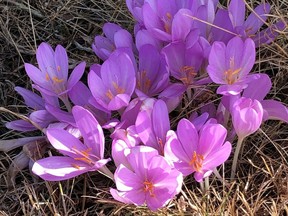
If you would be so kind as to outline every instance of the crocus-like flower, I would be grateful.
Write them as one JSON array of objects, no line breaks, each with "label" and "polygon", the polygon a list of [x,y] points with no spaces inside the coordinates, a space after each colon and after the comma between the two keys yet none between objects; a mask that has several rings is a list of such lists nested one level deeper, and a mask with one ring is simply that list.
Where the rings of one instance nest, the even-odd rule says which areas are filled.
[{"label": "crocus-like flower", "polygon": [[148,208],[154,211],[164,206],[177,194],[180,192],[183,180],[182,174],[178,171],[170,166],[163,156],[159,156],[157,150],[150,147],[144,146],[136,146],[135,148],[124,150],[127,158],[127,164],[120,164],[120,165],[115,172],[114,177],[117,189],[111,189],[110,192],[115,199],[125,203],[132,203],[139,206],[145,204],[149,207]]},{"label": "crocus-like flower", "polygon": [[142,11],[144,24],[147,30],[151,32],[152,35],[160,40],[169,42],[174,41],[180,40],[184,41],[190,32],[192,25],[193,20],[186,15],[191,15],[191,11],[187,9],[182,8],[184,5],[178,4],[176,0],[168,1],[163,0],[159,1],[152,0],[154,1],[146,1],[142,7]]},{"label": "crocus-like flower", "polygon": [[106,37],[100,36],[96,36],[92,45],[92,47],[95,53],[100,59],[104,60],[108,59],[108,58],[113,51],[118,48],[122,48],[124,47],[129,48],[133,51],[133,42],[131,34],[126,30],[122,29],[119,25],[112,23],[105,23],[103,27],[103,31]]},{"label": "crocus-like flower", "polygon": [[140,48],[139,53],[139,69],[137,75],[136,93],[139,97],[142,96],[147,96],[151,97],[157,95],[162,91],[168,86],[169,78],[169,73],[166,67],[165,59],[154,46],[150,45],[145,45]]},{"label": "crocus-like flower", "polygon": [[164,148],[166,141],[166,136],[167,132],[170,128],[170,124],[168,112],[166,104],[161,100],[157,100],[159,101],[156,101],[152,109],[144,109],[140,111],[138,115],[135,123],[135,127],[140,139],[144,144],[145,145],[150,146],[158,150],[158,151],[160,155],[164,155]]},{"label": "crocus-like flower", "polygon": [[93,96],[99,104],[103,107],[108,110],[117,110],[127,106],[129,103],[131,96],[134,91],[135,86],[136,82],[134,65],[131,59],[127,53],[119,49],[110,55],[109,59],[104,62],[102,66],[95,67],[90,72],[88,76],[88,84]]},{"label": "crocus-like flower", "polygon": [[232,114],[232,119],[233,125],[237,134],[239,138],[244,138],[248,136],[258,130],[262,122],[263,114],[263,108],[261,104],[258,100],[254,99],[247,98],[241,97],[235,102],[233,106],[231,116]]},{"label": "crocus-like flower", "polygon": [[222,42],[215,42],[213,43],[209,57],[209,64],[207,68],[208,73],[213,82],[221,85],[217,90],[217,94],[230,95],[236,95],[240,93],[243,89],[247,87],[247,83],[258,76],[256,75],[248,75],[252,68],[254,64],[255,60],[255,45],[252,39],[248,38],[243,42],[241,38],[235,37],[228,42],[227,46]]},{"label": "crocus-like flower", "polygon": [[230,142],[226,141],[224,144],[225,138],[226,140],[227,131],[222,125],[214,123],[206,123],[201,129],[198,136],[198,131],[190,121],[186,119],[182,119],[178,124],[177,129],[177,134],[172,130],[167,133],[168,139],[165,148],[165,157],[171,160],[174,164],[175,168],[182,172],[184,176],[194,173],[194,177],[196,181],[201,182],[204,178],[209,176],[213,171],[213,169],[220,165],[226,161],[230,155],[232,148]]},{"label": "crocus-like flower", "polygon": [[27,73],[31,80],[35,83],[34,87],[41,92],[50,95],[58,97],[65,102],[67,102],[67,94],[74,85],[79,81],[83,74],[85,69],[85,62],[81,63],[75,67],[71,75],[68,80],[68,59],[66,51],[61,45],[58,45],[54,51],[49,44],[45,43],[41,43],[37,50],[36,55],[39,69],[32,65],[25,62],[25,69]]},{"label": "crocus-like flower", "polygon": [[91,113],[85,109],[79,106],[75,106],[72,110],[74,118],[84,140],[84,143],[68,132],[62,129],[47,129],[47,137],[54,148],[65,156],[53,156],[36,161],[32,168],[33,172],[45,180],[52,181],[58,181],[68,179],[89,171],[95,171],[101,169],[111,159],[103,159],[104,155],[104,135],[101,127],[97,121]]},{"label": "crocus-like flower", "polygon": [[180,80],[186,85],[192,84],[194,82],[194,78],[197,74],[199,70],[203,60],[203,50],[199,43],[194,43],[194,45],[190,48],[186,48],[186,44],[185,43],[180,41],[180,42],[171,43],[163,49],[163,52],[166,58],[166,61],[171,72],[171,75],[177,79]]},{"label": "crocus-like flower", "polygon": [[228,8],[229,16],[233,26],[238,34],[241,34],[244,38],[251,37],[255,37],[256,33],[265,22],[270,11],[270,6],[268,3],[264,3],[257,6],[253,11],[247,18],[245,21],[245,2],[242,0],[231,0],[229,5]]}]

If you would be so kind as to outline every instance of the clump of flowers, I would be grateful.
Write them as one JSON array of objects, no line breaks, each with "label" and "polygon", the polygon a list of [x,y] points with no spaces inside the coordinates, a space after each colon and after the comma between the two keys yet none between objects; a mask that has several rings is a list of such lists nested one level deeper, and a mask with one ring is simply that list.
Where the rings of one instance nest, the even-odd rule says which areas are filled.
[{"label": "clump of flowers", "polygon": [[[154,211],[164,206],[178,194],[186,177],[193,174],[196,181],[201,183],[214,173],[218,176],[218,167],[229,159],[230,155],[234,152],[231,177],[235,177],[238,156],[243,140],[258,130],[263,122],[269,119],[281,120],[288,123],[288,109],[278,101],[264,99],[271,87],[271,80],[266,74],[253,74],[257,47],[264,43],[270,43],[285,26],[281,21],[259,32],[267,18],[270,7],[268,3],[261,4],[245,19],[245,4],[243,0],[231,0],[227,9],[223,9],[218,1],[156,0],[127,0],[126,3],[136,22],[133,35],[118,25],[111,23],[105,24],[103,28],[105,36],[96,36],[92,46],[95,53],[104,63],[91,65],[88,75],[87,86],[80,80],[86,69],[85,62],[77,64],[68,79],[68,57],[65,49],[59,44],[55,50],[47,43],[41,43],[36,52],[38,67],[25,63],[25,70],[33,83],[32,87],[40,94],[16,86],[16,90],[23,98],[31,113],[24,119],[8,122],[5,127],[15,130],[22,131],[42,130],[43,136],[0,141],[0,151],[8,151],[17,147],[30,148],[29,152],[36,152],[41,140],[41,151],[34,154],[26,155],[22,152],[14,163],[22,168],[30,164],[33,173],[48,181],[59,181],[69,179],[85,173],[98,171],[113,180],[116,186],[112,186],[110,191],[114,199],[127,204],[144,205]],[[219,95],[221,102],[198,112],[193,112],[190,117],[179,119],[176,128],[170,126],[170,119],[181,105],[183,95],[186,94],[189,101],[201,98],[203,87]],[[233,139],[236,134],[238,138],[235,152],[233,151]],[[54,149],[49,157],[43,157],[48,148]],[[109,161],[114,161],[116,170],[113,174],[108,168],[114,165]],[[108,149],[104,142],[112,142],[112,148]],[[112,158],[105,157],[105,152],[111,152]],[[210,87],[212,82],[218,86],[217,90]],[[103,130],[107,130],[106,134],[111,137],[104,138]]]}]

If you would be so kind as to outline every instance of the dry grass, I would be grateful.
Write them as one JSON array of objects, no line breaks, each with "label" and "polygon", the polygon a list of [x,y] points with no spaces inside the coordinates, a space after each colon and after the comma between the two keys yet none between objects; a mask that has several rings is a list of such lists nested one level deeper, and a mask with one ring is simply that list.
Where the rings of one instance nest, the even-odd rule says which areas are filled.
[{"label": "dry grass", "polygon": [[[254,135],[246,139],[242,157],[239,161],[237,179],[231,182],[228,178],[226,184],[221,183],[215,178],[211,176],[210,189],[204,196],[200,191],[198,186],[192,178],[186,178],[182,193],[165,208],[155,213],[151,212],[145,208],[126,205],[114,201],[109,193],[109,187],[114,186],[111,181],[97,173],[90,173],[71,180],[58,183],[51,183],[40,181],[35,181],[31,176],[28,169],[20,172],[16,179],[16,185],[13,189],[7,187],[7,168],[19,150],[0,154],[0,215],[145,215],[267,215],[288,215],[288,125],[275,121],[269,121]],[[2,0],[0,4],[0,105],[15,112],[25,113],[26,111],[20,98],[14,90],[15,85],[30,88],[31,84],[24,71],[23,62],[35,63],[35,49],[40,42],[45,41],[53,45],[60,44],[67,48],[71,67],[84,60],[90,65],[98,61],[90,48],[94,35],[101,33],[102,24],[108,21],[115,22],[130,30],[134,27],[132,20],[125,6],[125,0],[72,0],[58,1],[24,0],[19,1],[11,0]],[[288,66],[288,32],[282,32],[276,41],[268,46],[262,46],[259,50],[255,72],[268,73],[273,81],[273,88],[268,97],[281,101],[288,106],[288,84],[287,80]],[[271,22],[279,18],[287,18],[288,4],[286,0],[269,1],[273,4]],[[0,128],[0,139],[9,139],[28,135],[8,131],[1,123]],[[2,123],[16,118],[8,113],[0,113],[0,119]],[[231,161],[227,161],[225,169],[229,174]],[[246,1],[250,5],[256,5],[256,0]],[[187,104],[188,108],[195,109]]]}]

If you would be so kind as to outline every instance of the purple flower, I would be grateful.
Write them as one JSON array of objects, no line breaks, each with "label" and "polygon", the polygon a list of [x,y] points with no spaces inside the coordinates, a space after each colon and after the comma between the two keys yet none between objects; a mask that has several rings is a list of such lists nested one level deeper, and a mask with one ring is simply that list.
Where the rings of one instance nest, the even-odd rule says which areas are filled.
[{"label": "purple flower", "polygon": [[168,139],[165,148],[165,157],[171,160],[174,164],[175,168],[182,172],[184,176],[194,173],[194,177],[196,181],[201,182],[204,178],[209,176],[213,171],[213,169],[220,165],[226,161],[230,155],[232,148],[230,142],[224,142],[226,138],[227,131],[222,125],[214,123],[206,123],[201,129],[199,133],[195,127],[190,121],[186,119],[182,119],[178,124],[177,129],[177,134],[173,131],[169,131],[167,135]]},{"label": "purple flower", "polygon": [[177,79],[182,81],[185,85],[189,85],[193,83],[194,81],[194,77],[197,75],[203,60],[203,50],[199,43],[194,43],[193,47],[187,48],[185,43],[180,41],[180,42],[171,43],[163,49],[163,52],[166,58],[166,61],[171,72],[171,75]]},{"label": "purple flower", "polygon": [[244,138],[248,136],[258,130],[262,122],[263,114],[263,108],[261,104],[258,100],[254,99],[247,98],[241,97],[233,104],[232,113],[231,112],[233,125],[238,136],[239,137],[243,139]]},{"label": "purple flower", "polygon": [[125,203],[132,203],[139,206],[145,204],[149,207],[148,208],[154,211],[166,205],[174,196],[180,192],[182,184],[183,178],[182,174],[178,171],[170,167],[170,166],[164,157],[160,156],[156,150],[150,147],[144,146],[138,146],[131,149],[127,149],[125,152],[127,159],[127,164],[120,164],[120,165],[115,172],[114,177],[117,189],[118,190],[112,189],[110,191],[114,198]]},{"label": "purple flower", "polygon": [[253,38],[255,37],[257,38],[256,34],[257,32],[265,22],[267,19],[267,15],[270,11],[270,7],[269,3],[264,3],[257,6],[253,11],[247,18],[245,21],[245,2],[242,0],[231,0],[229,5],[228,7],[229,17],[234,28],[237,34],[241,34],[243,38],[247,38],[249,37]]},{"label": "purple flower", "polygon": [[228,7],[229,17],[233,26],[235,32],[243,38],[250,38],[254,40],[256,47],[260,46],[263,43],[271,43],[275,39],[278,34],[276,30],[280,31],[285,28],[285,24],[283,21],[279,21],[275,24],[274,24],[263,30],[259,31],[267,19],[270,11],[270,4],[266,2],[259,5],[252,11],[245,21],[245,2],[242,0],[231,0]]},{"label": "purple flower", "polygon": [[182,40],[183,42],[187,36],[190,32],[192,25],[193,20],[186,15],[191,15],[191,10],[180,8],[184,5],[177,4],[175,0],[171,1],[159,0],[161,1],[153,1],[145,2],[142,8],[143,18],[144,24],[147,30],[151,32],[154,37],[160,40],[168,42]]},{"label": "purple flower", "polygon": [[235,37],[228,42],[227,46],[222,42],[215,42],[213,43],[209,57],[209,64],[207,68],[208,73],[213,82],[221,85],[217,90],[217,94],[230,95],[236,95],[240,93],[243,89],[247,87],[247,83],[253,79],[258,76],[248,75],[251,70],[255,62],[255,45],[252,39],[247,39],[243,42],[241,38]]},{"label": "purple flower", "polygon": [[100,36],[96,36],[92,45],[92,47],[96,55],[101,59],[105,61],[111,54],[115,49],[120,48],[129,48],[133,51],[133,42],[131,34],[126,30],[122,29],[119,25],[112,23],[105,23],[103,27],[103,31],[106,37]]},{"label": "purple flower", "polygon": [[150,45],[145,45],[140,48],[139,53],[139,69],[136,76],[137,76],[136,93],[139,97],[143,96],[147,96],[151,97],[157,95],[162,91],[168,86],[169,78],[169,73],[166,67],[166,63],[164,58],[157,50],[154,46]]},{"label": "purple flower", "polygon": [[85,61],[76,66],[68,80],[68,59],[66,51],[61,45],[58,45],[54,51],[49,44],[45,43],[41,43],[37,50],[36,55],[39,69],[32,65],[25,62],[25,69],[27,74],[30,78],[35,84],[35,88],[41,92],[52,96],[56,96],[65,101],[67,100],[67,94],[75,84],[79,81],[83,74],[85,69]]},{"label": "purple flower", "polygon": [[84,140],[83,143],[70,133],[62,129],[47,129],[47,137],[54,148],[65,156],[54,156],[38,160],[34,164],[32,170],[35,174],[48,181],[57,181],[69,179],[89,171],[95,171],[101,169],[111,159],[104,159],[104,135],[101,126],[90,112],[79,106],[75,106],[72,110],[74,118]]},{"label": "purple flower", "polygon": [[168,112],[166,104],[161,100],[157,100],[159,101],[156,101],[152,109],[144,109],[140,111],[138,115],[135,123],[135,127],[141,141],[146,145],[154,148],[157,149],[160,155],[164,155],[164,148],[166,141],[166,135],[168,131],[170,128],[170,124]]},{"label": "purple flower", "polygon": [[132,94],[134,90],[136,82],[134,65],[131,59],[127,53],[120,50],[117,50],[104,62],[102,66],[94,67],[94,70],[91,70],[88,76],[88,84],[93,96],[99,104],[103,107],[108,110],[118,110],[128,105]]}]

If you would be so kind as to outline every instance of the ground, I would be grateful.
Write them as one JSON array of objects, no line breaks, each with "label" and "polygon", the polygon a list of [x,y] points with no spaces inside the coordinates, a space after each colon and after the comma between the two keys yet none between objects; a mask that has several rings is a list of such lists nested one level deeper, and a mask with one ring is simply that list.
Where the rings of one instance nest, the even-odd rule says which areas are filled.
[{"label": "ground", "polygon": [[[122,204],[112,199],[108,188],[114,186],[112,182],[98,173],[90,173],[71,180],[58,183],[51,183],[31,178],[28,168],[21,171],[16,178],[16,184],[12,187],[8,187],[7,170],[13,158],[22,149],[17,149],[6,153],[0,152],[0,215],[146,215],[288,215],[288,125],[277,121],[267,121],[257,133],[245,140],[243,153],[238,166],[238,174],[236,179],[224,185],[215,178],[211,176],[210,190],[203,195],[198,186],[192,178],[186,178],[182,192],[166,207],[156,212],[152,213],[144,207],[137,207]],[[132,32],[133,26],[133,20],[126,8],[125,0],[66,0],[62,1],[52,0],[47,1],[35,0],[0,0],[0,108],[0,139],[9,139],[34,135],[31,133],[18,133],[7,130],[4,126],[5,122],[17,119],[15,115],[3,110],[5,108],[15,113],[28,113],[21,99],[14,90],[15,85],[31,89],[31,82],[26,75],[23,65],[25,61],[36,65],[35,51],[37,46],[44,41],[49,43],[53,46],[60,44],[67,48],[71,68],[83,60],[87,62],[86,76],[90,65],[99,61],[91,49],[91,44],[95,35],[103,33],[101,29],[105,22],[115,22]],[[273,88],[268,97],[288,105],[288,84],[287,80],[288,66],[288,33],[283,30],[273,44],[261,46],[257,53],[257,62],[252,72],[268,73],[273,82]],[[269,23],[273,22],[278,19],[288,19],[288,2],[284,0],[269,1],[273,5]],[[172,121],[185,116],[187,110],[195,109],[195,104],[189,104],[184,100],[182,114],[172,116]],[[246,0],[247,5],[254,6],[260,2],[253,0]],[[231,158],[225,167],[225,171],[229,171],[232,162]]]}]

